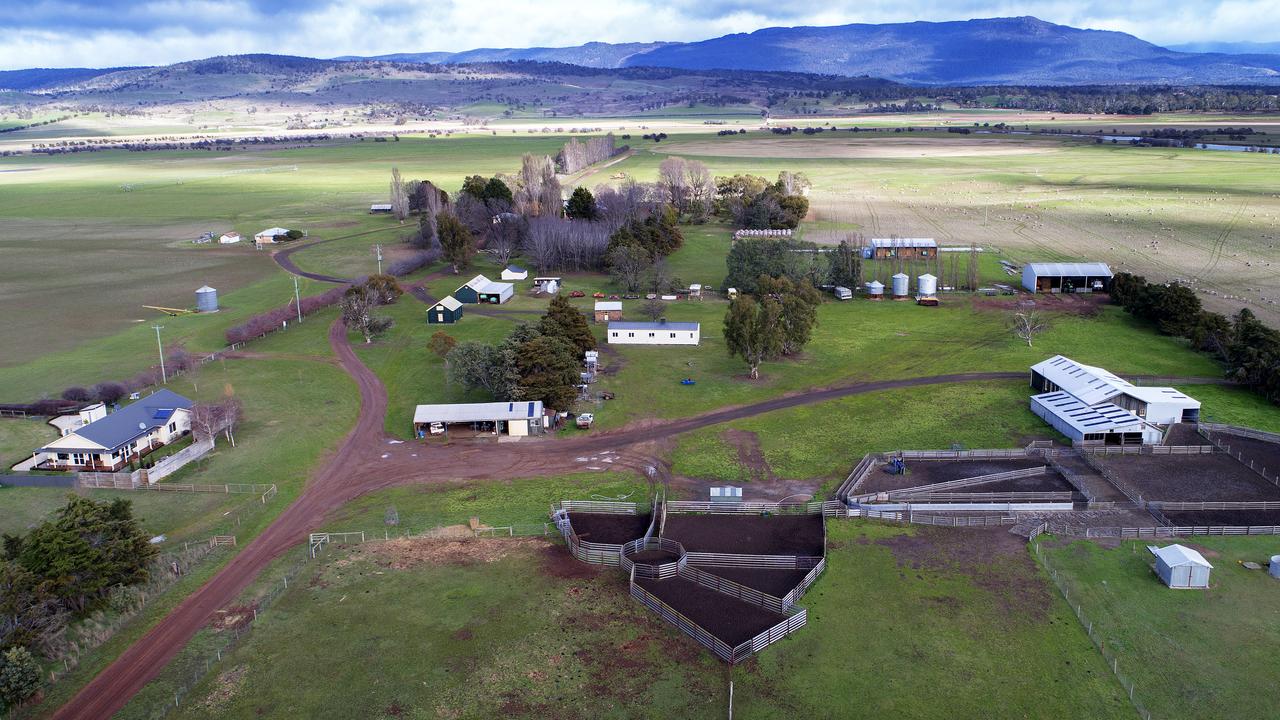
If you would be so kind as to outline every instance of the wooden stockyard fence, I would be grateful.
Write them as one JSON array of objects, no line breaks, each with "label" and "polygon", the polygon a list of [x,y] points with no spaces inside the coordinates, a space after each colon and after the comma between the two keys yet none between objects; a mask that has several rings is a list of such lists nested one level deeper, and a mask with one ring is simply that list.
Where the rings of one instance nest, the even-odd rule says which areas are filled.
[{"label": "wooden stockyard fence", "polygon": [[[759,515],[782,514],[844,515],[847,511],[839,500],[786,504],[765,502],[749,503],[670,501],[659,500],[645,536],[619,545],[583,541],[575,534],[569,512],[593,512],[617,514],[636,514],[637,506],[633,503],[590,501],[562,501],[552,505],[552,518],[574,556],[583,562],[620,567],[630,578],[630,595],[726,662],[735,664],[803,627],[807,621],[807,610],[795,605],[826,567],[825,556],[770,555],[688,552],[681,543],[661,536],[667,515],[685,513],[732,515],[754,514]],[[635,582],[637,578],[661,580],[679,577],[724,595],[787,617],[781,622],[733,648]],[[807,571],[802,580],[783,597],[776,597],[742,584],[704,571],[700,567],[748,568]],[[636,562],[632,556],[645,551],[661,551],[676,556],[676,560],[659,563]],[[827,543],[824,526],[823,547]]]}]

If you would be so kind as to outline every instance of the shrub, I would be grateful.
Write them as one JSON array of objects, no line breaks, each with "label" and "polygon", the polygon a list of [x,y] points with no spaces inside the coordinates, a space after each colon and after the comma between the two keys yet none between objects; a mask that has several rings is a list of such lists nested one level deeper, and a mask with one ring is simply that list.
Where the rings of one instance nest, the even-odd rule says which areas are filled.
[{"label": "shrub", "polygon": [[[228,329],[225,334],[226,342],[233,345],[260,337],[282,327],[286,322],[298,318],[299,308],[291,301],[290,303],[251,317],[243,323]],[[336,287],[321,294],[302,298],[300,303],[300,314],[306,316],[326,307],[336,304],[340,301],[347,286]]]}]

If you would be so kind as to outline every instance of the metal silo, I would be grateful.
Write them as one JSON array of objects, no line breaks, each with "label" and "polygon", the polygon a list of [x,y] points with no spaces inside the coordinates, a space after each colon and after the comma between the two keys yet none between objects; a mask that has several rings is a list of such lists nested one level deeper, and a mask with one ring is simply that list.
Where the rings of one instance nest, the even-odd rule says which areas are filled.
[{"label": "metal silo", "polygon": [[217,312],[219,308],[216,289],[206,285],[200,288],[196,292],[196,311],[202,313],[213,312]]},{"label": "metal silo", "polygon": [[903,299],[908,296],[909,276],[903,273],[899,273],[892,276],[892,294],[895,299]]},{"label": "metal silo", "polygon": [[931,274],[926,273],[918,277],[918,296],[923,297],[932,297],[936,295],[937,285],[937,278]]},{"label": "metal silo", "polygon": [[874,280],[865,284],[865,288],[869,299],[876,300],[883,299],[884,291],[884,284]]}]

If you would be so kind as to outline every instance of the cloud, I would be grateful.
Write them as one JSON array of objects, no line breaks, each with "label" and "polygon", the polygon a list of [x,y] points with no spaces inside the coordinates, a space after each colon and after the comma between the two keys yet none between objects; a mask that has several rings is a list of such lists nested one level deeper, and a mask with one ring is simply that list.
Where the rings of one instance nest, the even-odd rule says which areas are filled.
[{"label": "cloud", "polygon": [[961,20],[976,17],[1027,15],[1072,26],[1128,32],[1156,43],[1280,39],[1280,16],[1271,0],[1023,0],[831,0],[819,3],[780,3],[775,0],[617,0],[585,3],[580,0],[543,0],[539,2],[444,0],[430,4],[394,0],[9,0],[0,19],[0,68],[143,65],[160,64],[221,54],[266,52],[324,57],[497,47],[563,46],[592,41],[696,40],[771,26]]}]

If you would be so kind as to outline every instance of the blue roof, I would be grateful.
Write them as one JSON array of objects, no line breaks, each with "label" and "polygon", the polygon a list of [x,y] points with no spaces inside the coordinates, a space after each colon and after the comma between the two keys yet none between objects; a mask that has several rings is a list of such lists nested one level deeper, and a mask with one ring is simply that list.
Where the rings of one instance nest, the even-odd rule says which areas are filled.
[{"label": "blue roof", "polygon": [[110,449],[115,449],[144,433],[166,424],[177,409],[191,409],[192,401],[167,389],[162,389],[79,429],[74,434]]}]

